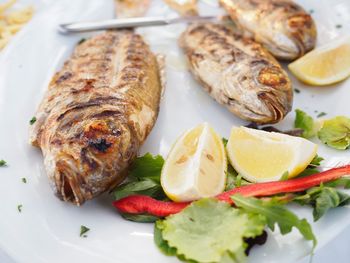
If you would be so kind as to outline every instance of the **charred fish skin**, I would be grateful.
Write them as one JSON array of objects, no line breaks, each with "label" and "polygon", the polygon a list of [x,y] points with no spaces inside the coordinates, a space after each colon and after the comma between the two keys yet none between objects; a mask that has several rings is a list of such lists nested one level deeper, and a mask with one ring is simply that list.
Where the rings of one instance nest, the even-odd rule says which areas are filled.
[{"label": "charred fish skin", "polygon": [[245,32],[246,32],[258,42],[264,45],[276,58],[284,60],[295,60],[314,48],[316,44],[317,35],[317,31],[315,23],[311,16],[300,6],[292,0],[220,0],[221,4],[230,15],[232,20]]},{"label": "charred fish skin", "polygon": [[158,114],[161,91],[160,69],[155,56],[140,36],[130,31],[110,31],[92,38],[77,46],[72,56],[52,80],[36,115],[37,121],[31,128],[31,143],[41,148],[44,158],[44,164],[54,192],[61,199],[79,205],[111,189],[125,179],[127,168],[136,156],[140,147],[154,126]]},{"label": "charred fish skin", "polygon": [[195,77],[202,85],[207,92],[219,103],[223,105],[231,112],[242,119],[253,122],[262,124],[269,123],[276,123],[282,120],[292,108],[293,94],[291,83],[286,72],[281,67],[278,63],[261,45],[248,38],[242,37],[226,26],[212,23],[191,24],[180,37],[179,44],[183,49],[189,61],[191,71]]}]

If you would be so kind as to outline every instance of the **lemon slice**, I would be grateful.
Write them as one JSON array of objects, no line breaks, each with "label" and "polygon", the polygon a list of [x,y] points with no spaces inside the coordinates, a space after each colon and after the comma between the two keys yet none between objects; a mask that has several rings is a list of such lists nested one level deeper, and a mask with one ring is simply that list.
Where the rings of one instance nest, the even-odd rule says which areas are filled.
[{"label": "lemon slice", "polygon": [[305,139],[291,136],[279,133],[268,132],[241,127],[236,127],[232,129],[227,146],[227,151],[230,162],[239,174],[247,180],[251,182],[259,182],[276,181],[280,180],[283,175],[288,171],[288,178],[291,178],[301,173],[310,163],[316,155],[317,151],[317,145]]},{"label": "lemon slice", "polygon": [[211,197],[220,193],[224,190],[226,179],[227,162],[224,145],[220,136],[206,123],[204,123],[188,131],[180,137],[172,148],[162,170],[161,177],[161,184],[168,197],[174,201],[191,201],[206,197]]},{"label": "lemon slice", "polygon": [[314,50],[292,63],[288,66],[291,72],[300,80],[311,85],[330,85],[341,81],[350,76],[350,36],[333,41],[326,45],[318,48]]}]

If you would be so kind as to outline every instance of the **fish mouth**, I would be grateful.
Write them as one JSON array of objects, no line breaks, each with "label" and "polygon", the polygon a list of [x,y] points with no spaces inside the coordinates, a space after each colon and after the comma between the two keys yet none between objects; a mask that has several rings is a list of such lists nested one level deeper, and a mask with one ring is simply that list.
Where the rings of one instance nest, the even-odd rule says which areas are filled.
[{"label": "fish mouth", "polygon": [[298,49],[299,53],[298,56],[301,56],[315,47],[316,41],[317,30],[315,25],[311,16],[307,14],[296,14],[296,15],[289,17],[287,21],[288,26],[290,30],[289,34],[294,43]]},{"label": "fish mouth", "polygon": [[264,102],[264,104],[270,113],[270,121],[268,122],[272,123],[270,124],[277,123],[285,118],[284,117],[291,111],[291,105],[289,102],[288,98],[283,93],[283,96],[279,96],[275,94],[272,92],[262,92],[258,94],[258,97],[263,104]]},{"label": "fish mouth", "polygon": [[79,175],[79,174],[74,166],[72,166],[72,160],[59,160],[56,164],[55,177],[54,175],[55,192],[56,196],[60,199],[64,201],[72,203],[78,206],[82,205],[86,199],[85,194],[86,196],[85,190],[84,193],[80,187],[79,188],[80,183],[78,182],[83,179]]}]

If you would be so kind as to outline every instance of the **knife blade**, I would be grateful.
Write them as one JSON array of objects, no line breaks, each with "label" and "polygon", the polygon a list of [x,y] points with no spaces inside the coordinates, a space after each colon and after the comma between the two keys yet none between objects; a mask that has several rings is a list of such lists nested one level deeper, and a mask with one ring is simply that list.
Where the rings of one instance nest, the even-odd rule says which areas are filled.
[{"label": "knife blade", "polygon": [[154,26],[161,26],[173,24],[184,23],[200,22],[205,21],[221,21],[223,18],[223,16],[191,16],[187,17],[177,17],[173,18],[161,17],[142,17],[136,18],[114,19],[106,20],[102,21],[80,22],[68,23],[59,25],[59,32],[67,34],[68,33],[75,33],[95,31],[110,29],[143,27]]}]

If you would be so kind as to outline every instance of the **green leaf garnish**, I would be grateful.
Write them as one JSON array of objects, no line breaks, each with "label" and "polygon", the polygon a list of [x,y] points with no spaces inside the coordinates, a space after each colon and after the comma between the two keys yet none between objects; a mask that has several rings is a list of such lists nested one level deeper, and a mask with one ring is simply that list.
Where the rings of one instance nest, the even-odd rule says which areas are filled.
[{"label": "green leaf garnish", "polygon": [[132,195],[140,194],[141,195],[145,195],[153,197],[158,197],[156,196],[164,195],[161,187],[159,183],[153,182],[155,181],[145,179],[145,180],[126,183],[118,187],[114,192],[115,201],[125,197]]},{"label": "green leaf garnish", "polygon": [[279,227],[281,234],[284,235],[291,232],[293,227],[297,228],[307,241],[308,240],[313,241],[314,248],[317,244],[316,238],[313,233],[310,225],[306,219],[299,219],[295,214],[288,210],[285,206],[278,203],[273,200],[268,201],[264,201],[256,198],[248,197],[244,197],[239,195],[235,195],[231,197],[234,203],[237,207],[241,208],[245,211],[250,213],[254,213],[265,216],[267,221],[267,224],[271,230],[275,230],[274,229],[276,223]]},{"label": "green leaf garnish", "polygon": [[317,116],[317,118],[320,118],[327,115],[328,114],[324,112],[320,112]]},{"label": "green leaf garnish", "polygon": [[225,191],[228,191],[236,187],[237,172],[233,169],[231,165],[228,165],[227,173],[227,177],[226,182]]},{"label": "green leaf garnish", "polygon": [[238,209],[232,208],[229,204],[212,199],[203,199],[193,203],[181,212],[177,214],[170,216],[163,221],[157,221],[155,232],[155,243],[164,253],[172,255],[176,254],[181,259],[192,262],[225,262],[244,262],[246,258],[245,251],[246,246],[244,238],[256,237],[262,234],[266,222],[263,215],[246,213]]},{"label": "green leaf garnish", "polygon": [[[129,172],[128,182],[124,183],[116,188],[113,193],[116,200],[132,195],[138,194],[142,195],[146,195],[158,199],[164,199],[166,196],[160,184],[160,180],[161,170],[164,164],[164,160],[160,155],[152,156],[149,152],[143,156],[136,159],[132,165]],[[130,216],[130,220],[132,220]]]},{"label": "green leaf garnish", "polygon": [[21,180],[23,183],[27,183],[27,182],[26,178],[22,177],[24,178],[21,178]]},{"label": "green leaf garnish", "polygon": [[332,119],[324,121],[323,127],[321,129],[318,133],[318,136],[321,141],[327,145],[333,148],[340,150],[344,150],[350,147],[350,118],[348,118],[344,116],[339,116]]},{"label": "green leaf garnish", "polygon": [[316,174],[320,172],[317,167],[320,166],[321,162],[325,159],[320,156],[316,155],[309,165],[308,166],[303,172],[298,175],[298,177],[302,177],[309,176],[313,174]]},{"label": "green leaf garnish", "polygon": [[283,181],[288,180],[289,176],[289,172],[287,171],[283,173],[280,179],[280,181]]},{"label": "green leaf garnish", "polygon": [[0,160],[0,167],[2,167],[7,166],[7,162],[4,160]]},{"label": "green leaf garnish", "polygon": [[324,158],[318,155],[316,155],[313,159],[310,164],[312,166],[320,166],[322,161],[324,160]]},{"label": "green leaf garnish", "polygon": [[350,189],[350,178],[348,177],[343,177],[338,179],[337,179],[333,181],[325,183],[324,186],[333,187],[343,187],[345,189]]},{"label": "green leaf garnish", "polygon": [[36,117],[32,117],[32,118],[29,123],[31,124],[29,125],[33,125],[37,120],[37,118]]},{"label": "green leaf garnish", "polygon": [[251,184],[251,183],[242,178],[242,176],[238,174],[230,164],[228,164],[227,175],[225,191],[228,191],[236,187],[239,187],[243,185],[247,185]]},{"label": "green leaf garnish", "polygon": [[305,194],[297,197],[293,200],[302,205],[310,205],[314,208],[313,213],[314,221],[319,220],[329,209],[338,207],[346,205],[350,203],[350,196],[334,188],[321,185],[321,186],[312,188],[307,190]]},{"label": "green leaf garnish", "polygon": [[140,179],[144,179],[145,178],[150,179],[156,182],[160,182],[160,176],[162,168],[164,164],[164,160],[162,156],[158,155],[153,157],[151,153],[147,153],[143,156],[137,158],[133,163],[130,170],[130,176],[133,177]]},{"label": "green leaf garnish", "polygon": [[87,227],[83,225],[81,225],[80,230],[80,237],[87,237],[87,235],[84,235],[89,231],[91,230]]},{"label": "green leaf garnish", "polygon": [[303,132],[302,136],[305,138],[310,138],[315,136],[316,135],[319,128],[315,123],[312,117],[310,116],[306,113],[299,109],[296,109],[296,118],[294,123],[294,127],[297,128],[299,128],[303,130]]},{"label": "green leaf garnish", "polygon": [[22,209],[23,205],[21,204],[17,206],[17,209],[20,214],[22,211]]},{"label": "green leaf garnish", "polygon": [[222,141],[225,147],[227,146],[228,140],[229,139],[223,138],[222,137]]},{"label": "green leaf garnish", "polygon": [[136,222],[143,223],[151,223],[157,221],[159,218],[155,216],[144,214],[125,214],[126,213],[122,214],[122,216],[124,219]]}]

